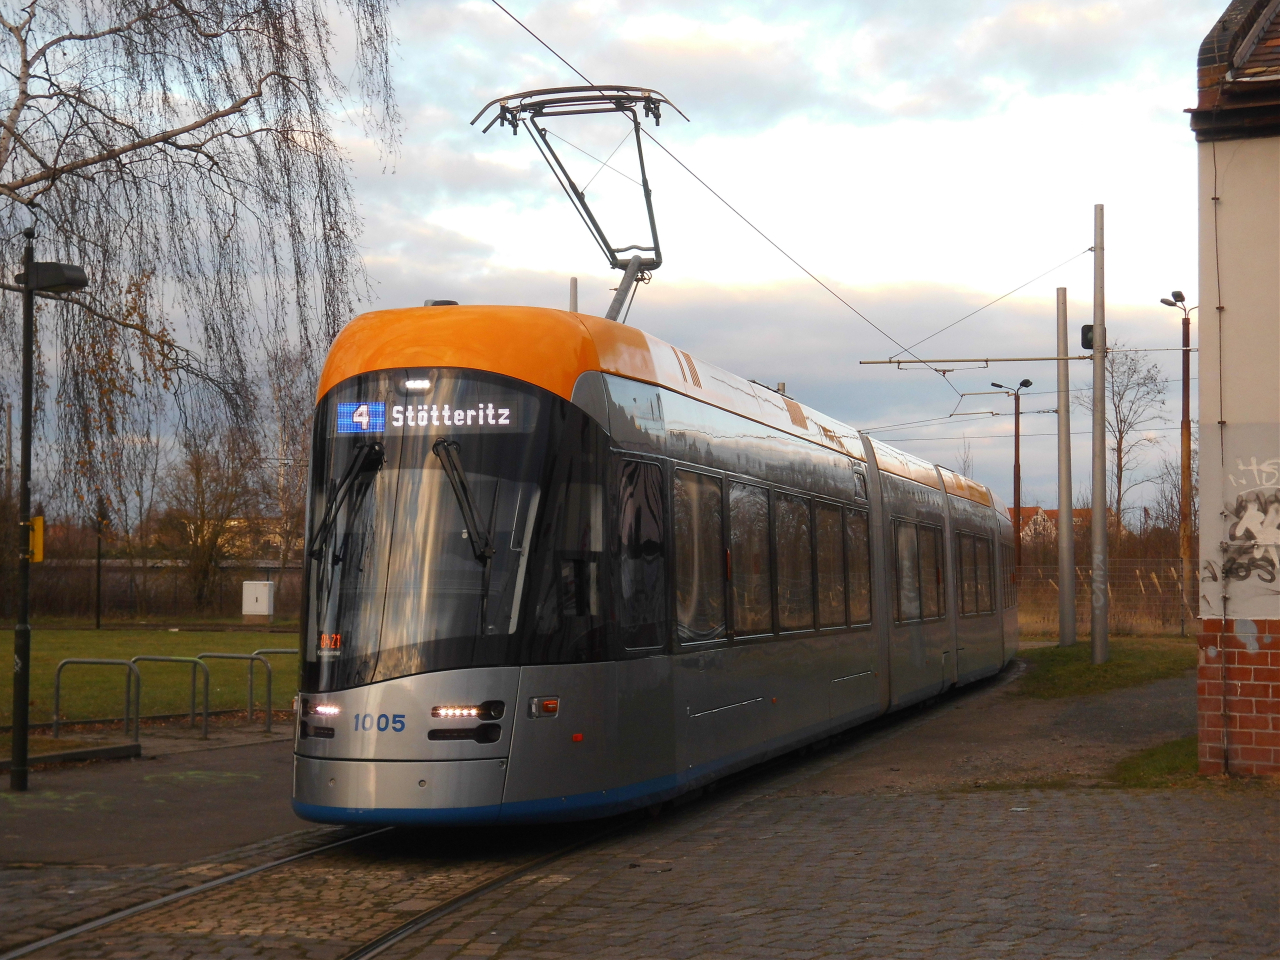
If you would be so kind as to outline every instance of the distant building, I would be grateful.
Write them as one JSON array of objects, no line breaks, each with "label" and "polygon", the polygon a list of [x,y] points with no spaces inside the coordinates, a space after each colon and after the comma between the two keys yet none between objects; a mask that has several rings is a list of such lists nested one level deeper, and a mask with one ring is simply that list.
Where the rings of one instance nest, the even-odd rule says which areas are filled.
[{"label": "distant building", "polygon": [[[1039,506],[1028,507],[1024,506],[1022,510],[1022,525],[1021,538],[1025,542],[1057,540],[1059,510],[1055,509],[1046,509]],[[1091,508],[1077,508],[1072,510],[1072,518],[1073,528],[1077,531],[1090,529],[1091,517]],[[1108,507],[1106,513],[1109,530],[1115,531],[1115,512]],[[1123,523],[1120,528],[1122,534],[1130,533]],[[1011,507],[1009,511],[1011,520],[1013,512]]]}]

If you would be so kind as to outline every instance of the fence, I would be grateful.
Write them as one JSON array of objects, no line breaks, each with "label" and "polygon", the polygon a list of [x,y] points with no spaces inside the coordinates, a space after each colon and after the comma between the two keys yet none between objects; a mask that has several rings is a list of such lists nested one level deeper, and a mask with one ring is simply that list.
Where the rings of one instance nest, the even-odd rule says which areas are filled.
[{"label": "fence", "polygon": [[[1109,622],[1111,632],[1142,634],[1176,632],[1184,626],[1190,635],[1198,630],[1194,620],[1196,609],[1194,601],[1190,611],[1185,608],[1181,595],[1181,561],[1177,559],[1147,559],[1143,560],[1113,560],[1109,562]],[[1056,566],[1024,566],[1019,568],[1019,621],[1021,630],[1031,632],[1056,632],[1058,625],[1059,575]],[[1089,630],[1091,607],[1091,567],[1079,565],[1076,569],[1076,614],[1078,635],[1085,636]],[[1193,596],[1198,593],[1198,583],[1193,583]]]},{"label": "fence", "polygon": [[[253,559],[221,565],[209,605],[202,611],[193,611],[186,562],[179,560],[138,561],[111,559],[102,561],[102,609],[104,617],[187,616],[196,613],[217,617],[232,617],[241,614],[241,582],[249,579],[276,582],[276,616],[280,619],[292,619],[300,607],[301,569],[297,566],[280,567],[279,561]],[[90,617],[94,616],[96,567],[93,559],[52,559],[32,566],[32,604],[33,616]]]}]

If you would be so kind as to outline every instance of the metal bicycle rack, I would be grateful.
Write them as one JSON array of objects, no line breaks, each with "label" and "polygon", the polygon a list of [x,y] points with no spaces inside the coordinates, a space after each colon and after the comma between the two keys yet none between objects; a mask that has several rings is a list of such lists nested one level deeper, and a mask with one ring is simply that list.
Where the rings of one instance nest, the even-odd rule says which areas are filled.
[{"label": "metal bicycle rack", "polygon": [[[60,662],[55,673],[53,721],[53,737],[58,738],[60,727],[60,682],[63,669],[70,665],[101,665],[126,667],[124,726],[126,736],[128,735],[130,716],[130,700],[133,699],[133,709],[134,728],[133,741],[138,743],[140,735],[140,710],[141,676],[136,664],[128,660],[92,658],[69,658]],[[132,683],[136,676],[137,680],[136,688]]]},{"label": "metal bicycle rack", "polygon": [[272,669],[268,660],[259,653],[249,654],[208,652],[199,654],[195,659],[202,661],[209,659],[240,660],[249,661],[248,678],[248,707],[247,712],[248,720],[252,722],[254,711],[253,684],[254,680],[253,665],[255,661],[263,664],[266,671],[266,690],[267,704],[265,726],[267,732],[271,732],[272,722],[271,700],[272,692]]},{"label": "metal bicycle rack", "polygon": [[[209,698],[210,676],[208,666],[201,660],[197,658],[154,655],[140,655],[132,658],[130,662],[136,665],[139,662],[166,662],[190,664],[191,671],[190,722],[195,727],[196,679],[196,668],[202,669],[204,676],[204,697],[202,738],[207,740],[208,732]],[[140,719],[140,696],[141,680],[139,672],[139,717]]]}]

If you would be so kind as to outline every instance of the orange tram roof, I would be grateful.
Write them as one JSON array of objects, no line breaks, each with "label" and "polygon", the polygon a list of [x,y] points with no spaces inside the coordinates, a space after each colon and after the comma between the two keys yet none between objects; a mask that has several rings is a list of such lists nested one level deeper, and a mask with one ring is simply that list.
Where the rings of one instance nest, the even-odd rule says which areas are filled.
[{"label": "orange tram roof", "polygon": [[[395,309],[371,312],[358,316],[335,337],[320,378],[317,401],[341,381],[363,373],[394,368],[451,367],[487,370],[539,386],[568,400],[581,372],[599,371],[661,386],[861,460],[865,458],[858,431],[797,402],[700,359],[634,327],[593,316],[549,308],[510,306],[457,305]],[[990,492],[979,483],[910,455],[872,439],[880,469],[988,506],[993,502]]]}]

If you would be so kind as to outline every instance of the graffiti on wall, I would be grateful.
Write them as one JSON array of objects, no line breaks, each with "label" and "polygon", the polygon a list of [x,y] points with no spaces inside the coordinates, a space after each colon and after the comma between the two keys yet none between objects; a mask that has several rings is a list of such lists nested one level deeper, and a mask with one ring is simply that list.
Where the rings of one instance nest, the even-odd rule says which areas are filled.
[{"label": "graffiti on wall", "polygon": [[1235,471],[1228,474],[1229,489],[1236,494],[1235,501],[1225,503],[1226,538],[1223,545],[1221,575],[1224,580],[1242,581],[1252,579],[1264,584],[1275,584],[1280,567],[1280,457],[1260,461],[1251,456],[1249,464],[1237,458]]}]

